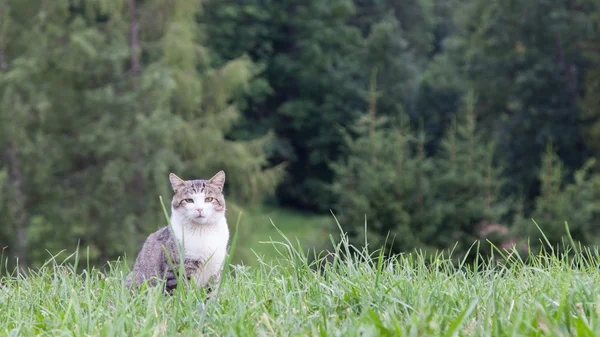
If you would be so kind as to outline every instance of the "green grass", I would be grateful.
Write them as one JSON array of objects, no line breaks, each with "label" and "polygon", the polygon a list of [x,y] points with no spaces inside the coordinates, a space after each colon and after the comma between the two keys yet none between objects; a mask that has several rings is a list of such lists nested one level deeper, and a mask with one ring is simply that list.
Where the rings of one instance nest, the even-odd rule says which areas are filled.
[{"label": "green grass", "polygon": [[302,249],[294,249],[295,244],[280,236],[277,243],[273,243],[280,255],[269,262],[259,261],[255,267],[232,265],[223,279],[218,297],[206,300],[203,290],[177,289],[173,296],[168,296],[154,288],[146,292],[130,292],[122,285],[125,274],[120,263],[112,263],[106,272],[93,269],[79,273],[68,262],[60,263],[55,258],[33,275],[5,278],[0,293],[0,336],[200,336],[525,336],[596,336],[600,334],[600,262],[598,252],[587,250],[569,257],[533,256],[526,263],[514,252],[486,262],[480,260],[468,268],[440,256],[426,260],[418,254],[402,255],[382,262],[355,251],[342,240],[335,253],[319,272],[310,267]]},{"label": "green grass", "polygon": [[[294,242],[298,241],[305,249],[315,248],[320,252],[329,242],[328,234],[336,230],[335,220],[329,215],[317,215],[280,208],[268,207],[246,207],[242,208],[234,206],[228,212],[228,221],[232,230],[236,224],[238,216],[242,213],[239,225],[239,241],[232,262],[256,267],[260,261],[269,261],[278,255],[272,244],[265,244],[272,238],[280,237],[277,231],[278,229]],[[277,224],[277,229],[273,225]]]}]

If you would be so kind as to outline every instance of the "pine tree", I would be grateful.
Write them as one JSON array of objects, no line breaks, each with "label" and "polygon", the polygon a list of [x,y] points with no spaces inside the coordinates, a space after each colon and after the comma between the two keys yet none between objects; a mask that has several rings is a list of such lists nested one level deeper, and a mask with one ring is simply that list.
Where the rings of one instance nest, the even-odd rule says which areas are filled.
[{"label": "pine tree", "polygon": [[[368,242],[372,249],[381,248],[387,242],[387,248],[395,252],[403,252],[418,249],[428,252],[455,248],[454,252],[459,256],[486,233],[501,227],[497,223],[505,211],[507,202],[500,202],[499,192],[504,183],[500,176],[500,169],[494,162],[494,143],[486,139],[477,127],[475,112],[475,98],[472,93],[467,96],[464,109],[456,115],[441,144],[436,157],[427,156],[425,149],[428,140],[422,129],[417,133],[412,131],[405,116],[397,125],[393,120],[375,116],[375,100],[377,93],[372,85],[369,115],[365,116],[352,132],[356,137],[347,137],[349,152],[347,159],[334,165],[336,179],[333,187],[338,197],[337,214],[356,245],[364,245],[364,222],[366,217]],[[504,239],[501,234],[493,239],[499,240]]]},{"label": "pine tree", "polygon": [[480,232],[489,224],[494,224],[499,221],[502,214],[502,208],[499,202],[499,195],[503,182],[500,176],[500,169],[494,164],[494,143],[486,138],[477,127],[475,111],[476,102],[474,94],[470,92],[466,98],[465,107],[455,117],[447,131],[440,148],[435,167],[437,172],[435,183],[437,187],[438,194],[436,200],[440,208],[442,226],[431,236],[437,240],[440,247],[450,247],[459,241],[458,252],[465,251],[475,240],[480,239]]},{"label": "pine tree", "polygon": [[373,23],[365,40],[365,46],[362,58],[366,69],[377,69],[377,86],[379,90],[378,105],[380,114],[392,116],[398,112],[409,112],[418,83],[420,69],[417,54],[406,38],[408,34],[402,28],[395,16],[390,14],[383,17],[380,21]]},{"label": "pine tree", "polygon": [[398,25],[398,33],[395,37],[398,41],[402,41],[406,48],[410,49],[415,59],[412,63],[422,67],[428,63],[428,58],[434,47],[434,26],[436,25],[434,12],[436,5],[435,0],[354,0],[356,11],[352,23],[361,29],[365,37],[373,30],[373,26],[386,22],[395,21]]},{"label": "pine tree", "polygon": [[518,223],[520,231],[525,236],[521,239],[530,241],[534,248],[546,244],[542,242],[542,234],[532,221],[532,217],[540,227],[544,235],[554,247],[569,242],[565,225],[566,221],[573,239],[585,245],[593,245],[598,244],[598,230],[596,225],[600,219],[600,204],[599,200],[600,194],[600,175],[590,172],[594,164],[593,158],[574,173],[573,183],[565,183],[565,172],[564,165],[552,145],[548,145],[543,157],[539,176],[541,187],[540,196],[535,199],[535,209],[529,218],[523,219]]},{"label": "pine tree", "polygon": [[369,96],[369,113],[360,118],[350,132],[357,136],[345,135],[349,152],[346,158],[332,165],[336,175],[333,185],[333,189],[338,199],[335,209],[343,227],[348,231],[353,243],[360,248],[367,240],[371,251],[383,247],[387,243],[387,248],[395,252],[411,250],[418,247],[427,251],[427,247],[434,247],[435,243],[424,240],[423,233],[435,232],[439,222],[433,201],[435,192],[431,182],[433,167],[431,159],[424,156],[424,138],[422,134],[416,135],[411,129],[405,116],[395,119],[384,116],[377,116],[376,109],[377,94],[375,81],[373,79]]},{"label": "pine tree", "polygon": [[461,101],[465,94],[466,83],[456,64],[447,53],[440,53],[433,58],[419,78],[421,79],[416,95],[414,112],[411,115],[412,119],[423,124],[424,129],[430,139],[427,145],[427,153],[431,155],[436,155],[445,132],[451,125],[455,112],[461,108]]}]

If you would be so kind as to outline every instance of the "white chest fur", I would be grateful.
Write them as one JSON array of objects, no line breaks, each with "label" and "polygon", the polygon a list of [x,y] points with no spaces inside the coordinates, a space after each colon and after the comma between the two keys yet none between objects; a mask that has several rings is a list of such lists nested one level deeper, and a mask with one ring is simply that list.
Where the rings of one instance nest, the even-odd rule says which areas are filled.
[{"label": "white chest fur", "polygon": [[179,242],[183,244],[186,258],[202,261],[202,266],[193,276],[198,288],[204,285],[214,276],[220,274],[227,252],[227,245],[229,237],[229,232],[226,220],[223,216],[221,220],[213,224],[197,225],[199,224],[181,224],[176,221],[172,223],[175,236]]}]

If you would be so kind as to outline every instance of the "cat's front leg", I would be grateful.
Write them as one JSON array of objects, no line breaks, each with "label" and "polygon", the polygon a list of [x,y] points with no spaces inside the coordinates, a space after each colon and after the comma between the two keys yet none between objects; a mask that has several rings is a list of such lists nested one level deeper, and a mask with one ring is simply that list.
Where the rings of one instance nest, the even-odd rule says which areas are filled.
[{"label": "cat's front leg", "polygon": [[172,292],[177,286],[178,284],[177,275],[169,265],[165,274],[165,278],[166,282],[165,287],[168,293]]},{"label": "cat's front leg", "polygon": [[170,265],[166,267],[164,276],[165,282],[166,280],[165,287],[166,291],[170,293],[179,286],[182,286],[187,289],[188,283],[190,283],[194,270],[193,266],[185,262],[183,270],[183,273],[180,274],[180,265],[176,265],[172,269]]},{"label": "cat's front leg", "polygon": [[186,277],[187,280],[191,280],[193,277],[193,275],[197,273],[202,267],[202,263],[200,260],[190,259],[185,259],[184,261],[184,265]]},{"label": "cat's front leg", "polygon": [[185,259],[184,262],[184,273],[183,277],[185,280],[185,285],[186,289],[188,289],[187,287],[191,284],[192,286],[196,286],[196,282],[195,282],[194,278],[202,268],[202,263],[200,260],[190,259]]},{"label": "cat's front leg", "polygon": [[217,296],[219,292],[219,288],[222,270],[222,268],[219,272],[211,277],[207,284],[207,289],[208,293],[207,295],[207,299],[211,299],[216,297]]}]

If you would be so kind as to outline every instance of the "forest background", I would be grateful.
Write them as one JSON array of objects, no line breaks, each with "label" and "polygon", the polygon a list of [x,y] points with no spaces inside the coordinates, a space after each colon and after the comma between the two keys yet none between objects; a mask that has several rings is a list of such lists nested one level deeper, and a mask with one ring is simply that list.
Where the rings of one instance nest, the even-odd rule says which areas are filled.
[{"label": "forest background", "polygon": [[476,240],[493,242],[500,247],[537,245],[541,234],[531,219],[535,219],[553,245],[562,243],[566,220],[573,238],[590,247],[599,243],[600,199],[600,73],[600,0],[302,0],[0,0],[0,249],[10,265],[34,267],[61,251],[83,250],[80,258],[98,266],[124,256],[130,262],[149,233],[166,224],[159,196],[168,204],[172,194],[167,177],[171,171],[186,179],[208,178],[221,168],[227,172],[226,193],[230,226],[234,227],[241,211],[240,241],[235,260],[252,264],[253,254],[270,254],[260,243],[276,233],[270,219],[285,233],[299,238],[306,247],[327,248],[327,234],[338,231],[330,209],[357,246],[368,240],[371,248],[384,246],[394,252],[452,250],[465,253]]}]

